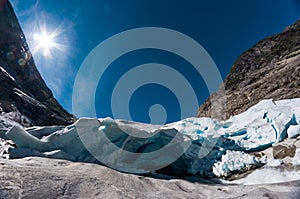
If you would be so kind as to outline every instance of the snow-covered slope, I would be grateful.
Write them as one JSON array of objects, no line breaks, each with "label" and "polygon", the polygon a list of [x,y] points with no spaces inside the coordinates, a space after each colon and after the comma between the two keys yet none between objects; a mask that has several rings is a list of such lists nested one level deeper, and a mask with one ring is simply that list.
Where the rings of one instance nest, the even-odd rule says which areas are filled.
[{"label": "snow-covered slope", "polygon": [[64,128],[60,126],[48,127],[36,127],[25,129],[16,125],[5,134],[16,143],[17,148],[9,150],[11,158],[28,156],[32,155],[36,156],[60,158],[75,161],[102,163],[112,168],[125,172],[136,173],[159,172],[180,175],[194,175],[208,177],[227,177],[233,174],[246,171],[253,168],[259,167],[269,162],[268,156],[257,158],[252,156],[253,152],[261,151],[289,137],[297,137],[300,133],[299,129],[300,123],[300,98],[295,99],[276,101],[264,100],[244,112],[225,121],[219,121],[208,118],[189,118],[173,123],[160,126],[106,118],[102,119],[82,118],[72,125]]}]

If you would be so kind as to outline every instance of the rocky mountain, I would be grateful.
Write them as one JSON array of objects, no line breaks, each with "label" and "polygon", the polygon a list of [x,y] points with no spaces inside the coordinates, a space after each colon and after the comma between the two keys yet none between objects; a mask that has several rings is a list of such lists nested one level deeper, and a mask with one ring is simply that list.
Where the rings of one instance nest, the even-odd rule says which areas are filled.
[{"label": "rocky mountain", "polygon": [[275,100],[296,98],[300,98],[300,19],[295,24],[288,27],[281,33],[264,39],[245,52],[240,55],[233,65],[229,74],[225,79],[221,88],[225,88],[225,98],[222,94],[223,90],[221,89],[209,97],[199,108],[197,116],[211,116],[215,117],[210,110],[212,110],[211,101],[225,101],[226,106],[224,111],[225,113],[222,119],[226,119],[233,115],[243,112],[263,99],[271,99]]},{"label": "rocky mountain", "polygon": [[24,35],[21,29],[13,9],[9,1],[5,1],[1,0],[0,3],[0,80],[0,113],[6,117],[16,121],[20,123],[24,126],[61,124],[65,125],[73,122],[73,117],[66,111],[62,107],[53,96],[52,92],[47,86],[41,76],[36,67]]}]

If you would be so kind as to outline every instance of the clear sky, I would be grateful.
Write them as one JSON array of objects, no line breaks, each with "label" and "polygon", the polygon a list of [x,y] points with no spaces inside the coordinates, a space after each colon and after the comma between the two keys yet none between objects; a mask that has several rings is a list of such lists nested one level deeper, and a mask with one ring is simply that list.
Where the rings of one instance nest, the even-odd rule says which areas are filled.
[{"label": "clear sky", "polygon": [[[14,8],[32,51],[36,64],[44,79],[53,92],[55,96],[65,109],[72,112],[72,91],[76,74],[82,63],[91,50],[104,40],[116,34],[126,30],[142,27],[160,27],[172,29],[183,33],[194,39],[205,48],[216,64],[223,78],[227,75],[234,61],[240,54],[265,37],[281,32],[285,27],[293,23],[300,18],[300,1],[296,0],[196,0],[192,1],[162,0],[55,0],[10,0]],[[152,62],[157,62],[169,65],[187,64],[174,56],[158,50],[140,50],[122,57],[112,64],[112,68],[106,72],[102,86],[98,85],[95,99],[96,103],[97,117],[111,116],[109,100],[103,96],[111,95],[112,86],[109,81],[117,81],[117,77],[122,77],[120,70],[115,67],[119,65],[130,66]],[[130,100],[129,108],[134,120],[146,122],[150,122],[146,112],[154,104],[170,104],[166,111],[172,115],[167,117],[167,122],[178,120],[180,114],[177,107],[178,103],[171,92],[158,85],[150,85],[139,88],[134,94]],[[198,82],[197,95],[199,105],[208,97],[209,93],[202,79],[192,80]],[[41,41],[42,32],[53,37],[51,41]],[[45,42],[41,45],[49,45],[48,49],[42,48],[38,42]],[[197,108],[196,106],[194,112],[190,112],[188,116],[196,115]],[[159,96],[154,99],[150,97],[155,95]],[[158,102],[158,98],[163,100]]]}]

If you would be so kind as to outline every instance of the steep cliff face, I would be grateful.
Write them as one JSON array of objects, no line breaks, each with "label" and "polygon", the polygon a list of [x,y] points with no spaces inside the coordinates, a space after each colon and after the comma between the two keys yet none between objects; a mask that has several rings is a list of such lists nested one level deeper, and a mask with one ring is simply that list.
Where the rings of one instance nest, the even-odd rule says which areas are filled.
[{"label": "steep cliff face", "polygon": [[[226,101],[225,113],[222,119],[226,119],[233,115],[239,114],[260,101],[260,100],[273,98],[275,100],[296,98],[300,98],[300,20],[293,25],[288,27],[281,33],[267,38],[261,41],[250,49],[242,54],[235,62],[229,74],[223,82],[223,86],[225,87]],[[198,111],[198,116],[211,116],[211,100],[219,100],[222,91],[220,90],[209,97],[204,104],[201,105]]]},{"label": "steep cliff face", "polygon": [[0,0],[0,83],[0,113],[27,126],[34,125],[70,124],[73,120],[73,117],[66,111],[62,108],[54,97],[51,91],[47,86],[42,78],[35,65],[34,61],[30,52],[24,35],[21,29],[11,4],[6,0]]}]

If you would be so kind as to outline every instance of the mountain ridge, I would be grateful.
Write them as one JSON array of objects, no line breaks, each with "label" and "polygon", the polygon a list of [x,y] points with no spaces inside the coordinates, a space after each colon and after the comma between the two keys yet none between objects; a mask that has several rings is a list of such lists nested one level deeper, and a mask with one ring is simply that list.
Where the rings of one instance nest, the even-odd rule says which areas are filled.
[{"label": "mountain ridge", "polygon": [[1,82],[0,89],[0,109],[3,115],[26,126],[39,125],[50,125],[57,124],[66,125],[71,123],[74,121],[73,116],[63,109],[63,108],[54,97],[52,91],[47,86],[37,69],[31,53],[27,44],[25,36],[22,30],[12,7],[9,1],[1,0],[1,8],[0,16],[1,20],[0,25],[0,78]]},{"label": "mountain ridge", "polygon": [[[199,107],[197,115],[199,117],[217,117],[212,114],[213,107],[211,101],[217,101],[221,103],[225,103],[224,110],[224,114],[219,118],[224,119],[228,119],[230,116],[238,114],[246,110],[263,99],[273,99],[275,100],[288,99],[300,97],[300,71],[300,20],[292,25],[285,28],[283,32],[263,39],[248,50],[241,54],[234,63],[230,71],[217,92],[208,97],[206,101]],[[225,96],[221,94],[224,92],[223,88],[225,88]]]}]

